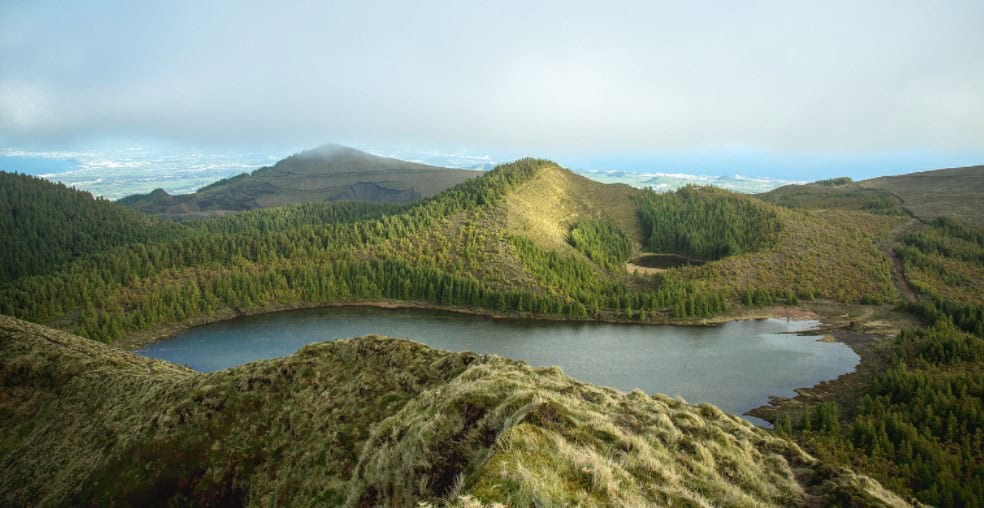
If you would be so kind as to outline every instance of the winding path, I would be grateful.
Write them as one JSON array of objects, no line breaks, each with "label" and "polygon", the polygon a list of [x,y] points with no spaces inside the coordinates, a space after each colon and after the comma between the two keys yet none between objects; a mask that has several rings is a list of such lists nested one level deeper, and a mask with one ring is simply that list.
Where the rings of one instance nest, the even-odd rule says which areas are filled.
[{"label": "winding path", "polygon": [[918,295],[913,289],[905,277],[904,272],[904,265],[894,246],[889,249],[888,254],[892,261],[893,267],[894,283],[897,288],[906,298],[910,302],[915,302],[919,300]]},{"label": "winding path", "polygon": [[910,211],[903,207],[910,216],[911,220],[894,228],[891,233],[892,245],[885,250],[885,254],[891,259],[893,267],[893,281],[895,286],[908,302],[915,302],[919,301],[919,295],[912,287],[905,276],[904,269],[904,264],[896,249],[899,239],[905,234],[917,228],[925,227],[926,223],[923,219],[917,217]]}]

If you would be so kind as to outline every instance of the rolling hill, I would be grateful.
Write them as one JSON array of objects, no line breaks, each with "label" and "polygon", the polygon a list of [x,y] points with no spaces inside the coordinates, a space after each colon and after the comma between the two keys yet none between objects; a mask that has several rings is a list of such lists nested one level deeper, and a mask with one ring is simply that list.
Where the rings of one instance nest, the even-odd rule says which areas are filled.
[{"label": "rolling hill", "polygon": [[978,225],[984,225],[984,202],[981,198],[984,193],[984,165],[960,168],[944,169],[881,177],[855,182],[845,178],[828,180],[801,185],[787,185],[759,195],[762,199],[788,207],[798,208],[849,209],[881,214],[908,214],[926,223],[933,219],[946,216]]},{"label": "rolling hill", "polygon": [[975,224],[984,227],[984,165],[968,167],[936,170],[893,176],[887,176],[862,181],[857,184],[863,188],[888,192],[900,199],[903,207],[913,214],[912,215],[925,221],[945,216]]},{"label": "rolling hill", "polygon": [[291,356],[207,374],[139,356],[55,330],[0,316],[0,486],[5,505],[267,506],[276,505],[416,506],[419,501],[474,506],[481,502],[520,505],[610,505],[902,506],[907,504],[869,478],[819,462],[791,442],[708,405],[693,406],[665,396],[625,393],[581,383],[552,368],[536,368],[500,357],[438,351],[410,341],[368,337],[309,345]]},{"label": "rolling hill", "polygon": [[[692,188],[656,197],[628,186],[596,183],[545,160],[523,159],[464,182],[430,199],[405,208],[363,204],[343,210],[329,203],[266,209],[179,224],[186,232],[165,241],[106,250],[87,262],[73,261],[45,278],[28,278],[0,286],[0,312],[66,329],[91,338],[112,341],[134,332],[160,334],[182,324],[237,313],[358,301],[393,300],[482,312],[526,316],[666,322],[709,318],[752,306],[826,297],[844,302],[897,300],[890,260],[881,247],[902,218],[851,211],[789,210],[720,189]],[[699,257],[707,247],[718,256],[703,265],[667,269],[656,276],[634,275],[623,268],[628,256],[653,246]],[[644,223],[639,212],[655,199],[660,202]],[[685,243],[653,243],[658,238],[689,238]],[[726,214],[742,213],[742,220],[728,220]],[[714,222],[713,235],[700,233]]]},{"label": "rolling hill", "polygon": [[148,194],[128,196],[117,202],[144,213],[183,218],[191,218],[261,208],[277,207],[292,204],[331,201],[357,201],[405,203],[432,196],[463,181],[481,175],[481,171],[442,168],[371,155],[354,149],[336,145],[326,145],[300,153],[279,161],[275,165],[213,183],[192,194],[172,196],[160,188]]}]

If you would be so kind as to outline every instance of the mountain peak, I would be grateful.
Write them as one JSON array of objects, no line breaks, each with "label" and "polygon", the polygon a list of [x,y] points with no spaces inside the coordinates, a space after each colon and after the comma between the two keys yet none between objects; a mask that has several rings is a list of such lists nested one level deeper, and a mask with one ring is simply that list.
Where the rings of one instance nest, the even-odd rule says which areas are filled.
[{"label": "mountain peak", "polygon": [[173,196],[148,195],[124,198],[120,203],[148,213],[188,217],[301,203],[336,201],[408,202],[432,196],[452,186],[479,175],[481,171],[444,168],[373,155],[353,148],[331,143],[298,153],[265,167],[211,184],[192,194]]}]

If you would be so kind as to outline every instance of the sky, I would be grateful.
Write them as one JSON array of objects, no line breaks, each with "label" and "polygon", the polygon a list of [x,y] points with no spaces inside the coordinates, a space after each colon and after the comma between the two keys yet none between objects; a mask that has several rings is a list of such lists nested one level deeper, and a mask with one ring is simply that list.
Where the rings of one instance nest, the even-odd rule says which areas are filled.
[{"label": "sky", "polygon": [[713,174],[743,174],[799,179],[846,175],[861,177],[984,163],[984,1],[865,1],[511,2],[380,2],[20,1],[0,0],[0,150],[79,150],[116,143],[150,142],[212,151],[313,146],[331,142],[384,149],[463,151],[486,154],[500,160],[527,155],[548,157],[572,167]]}]

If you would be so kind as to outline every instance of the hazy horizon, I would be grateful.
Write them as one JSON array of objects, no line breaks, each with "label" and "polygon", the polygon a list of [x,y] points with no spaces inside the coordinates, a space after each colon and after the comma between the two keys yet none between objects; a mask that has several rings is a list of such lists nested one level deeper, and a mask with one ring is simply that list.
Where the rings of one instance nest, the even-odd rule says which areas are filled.
[{"label": "hazy horizon", "polygon": [[[189,147],[144,142],[115,146],[103,143],[86,150],[62,150],[40,151],[0,148],[0,170],[25,173],[60,182],[105,198],[116,199],[161,188],[172,194],[189,193],[218,180],[272,165],[281,159],[313,147],[275,147],[213,148]],[[606,183],[621,183],[663,191],[674,190],[686,184],[710,185],[746,193],[764,192],[789,183],[801,183],[846,175],[856,180],[880,176],[945,168],[941,167],[919,167],[917,158],[900,158],[896,171],[882,170],[875,166],[869,171],[843,171],[843,160],[825,166],[827,170],[808,173],[785,171],[781,161],[738,157],[707,158],[720,166],[688,166],[686,157],[675,154],[662,154],[657,157],[608,156],[600,159],[551,157],[543,154],[507,154],[503,156],[472,150],[431,150],[411,148],[376,147],[353,143],[353,147],[375,155],[452,168],[486,170],[527,155],[551,159],[587,177]],[[757,171],[749,168],[763,167],[763,163],[776,164],[776,171]]]}]

